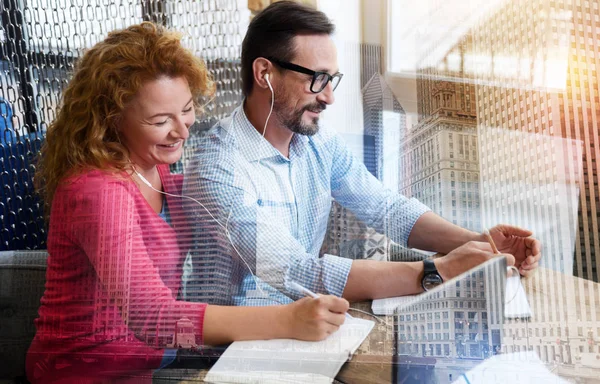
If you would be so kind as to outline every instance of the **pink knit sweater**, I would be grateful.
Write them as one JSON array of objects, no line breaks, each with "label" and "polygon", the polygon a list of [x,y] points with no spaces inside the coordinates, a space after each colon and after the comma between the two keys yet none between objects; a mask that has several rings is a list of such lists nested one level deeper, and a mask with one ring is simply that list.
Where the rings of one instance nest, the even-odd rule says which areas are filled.
[{"label": "pink knit sweater", "polygon": [[[185,232],[181,199],[167,197],[173,228],[157,215],[128,176],[91,171],[69,179],[57,189],[52,206],[48,242],[48,264],[45,290],[36,324],[37,332],[27,356],[27,374],[31,382],[58,382],[151,381],[152,371],[160,365],[165,345],[172,343],[176,322],[185,317],[193,323],[197,345],[202,343],[203,320],[206,304],[177,301],[186,248],[176,236]],[[165,192],[181,194],[182,177],[170,175],[167,166],[158,166]]]}]

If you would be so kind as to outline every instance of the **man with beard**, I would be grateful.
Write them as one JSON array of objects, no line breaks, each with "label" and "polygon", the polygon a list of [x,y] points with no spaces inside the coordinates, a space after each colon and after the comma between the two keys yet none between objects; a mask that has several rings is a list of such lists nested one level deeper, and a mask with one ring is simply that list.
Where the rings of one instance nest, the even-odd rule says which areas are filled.
[{"label": "man with beard", "polygon": [[[336,48],[331,38],[334,27],[324,13],[290,1],[281,1],[271,5],[253,19],[242,45],[242,78],[245,101],[232,115],[212,128],[199,148],[199,153],[187,171],[185,193],[201,203],[204,207],[190,205],[188,211],[193,222],[196,245],[186,279],[186,299],[222,304],[264,305],[288,302],[304,295],[290,284],[296,282],[314,292],[333,294],[352,301],[413,294],[430,288],[496,256],[484,236],[459,227],[439,217],[418,201],[394,193],[382,185],[349,150],[333,130],[319,126],[319,114],[334,102],[334,91],[342,78],[338,65]],[[384,262],[368,260],[352,260],[326,254],[320,257],[319,252],[326,232],[332,199],[349,209],[368,225],[398,243],[412,247],[446,254],[446,256],[423,262]],[[491,229],[491,236],[510,265],[515,264],[524,276],[537,267],[540,256],[540,244],[529,231],[506,225],[499,225]]]}]

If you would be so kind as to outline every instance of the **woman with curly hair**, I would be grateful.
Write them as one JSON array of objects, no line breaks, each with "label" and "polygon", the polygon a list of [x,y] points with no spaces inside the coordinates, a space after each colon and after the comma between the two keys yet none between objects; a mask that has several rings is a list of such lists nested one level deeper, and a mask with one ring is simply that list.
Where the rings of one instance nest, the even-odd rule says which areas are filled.
[{"label": "woman with curly hair", "polygon": [[266,307],[228,307],[178,301],[183,261],[190,244],[186,244],[186,231],[181,198],[181,178],[169,173],[169,165],[180,160],[189,127],[194,123],[200,97],[209,95],[213,88],[204,64],[181,46],[179,35],[150,23],[143,23],[110,34],[83,55],[66,90],[56,119],[48,129],[35,181],[49,207],[48,260],[46,287],[36,323],[37,331],[27,356],[27,374],[31,382],[60,382],[151,381],[153,370],[166,366],[174,357],[174,336],[185,326],[188,335],[195,334],[195,340],[187,340],[188,346],[200,344],[216,345],[244,339],[294,338],[309,340],[323,339],[343,323],[348,302],[332,296],[303,299],[291,304]]}]

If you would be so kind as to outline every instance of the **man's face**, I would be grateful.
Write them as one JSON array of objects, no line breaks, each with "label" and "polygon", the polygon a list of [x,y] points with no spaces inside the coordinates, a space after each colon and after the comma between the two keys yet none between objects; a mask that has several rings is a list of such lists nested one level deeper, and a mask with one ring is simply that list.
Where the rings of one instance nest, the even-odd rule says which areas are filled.
[{"label": "man's face", "polygon": [[[312,93],[310,89],[313,76],[288,70],[282,69],[274,90],[275,96],[274,113],[280,123],[295,133],[310,136],[318,132],[318,124],[320,113],[330,104],[334,102],[333,90],[330,82],[319,94]],[[327,35],[303,35],[294,37],[295,49],[295,56],[291,61],[291,63],[316,71],[323,71],[332,75],[338,72],[337,51],[331,38]]]}]

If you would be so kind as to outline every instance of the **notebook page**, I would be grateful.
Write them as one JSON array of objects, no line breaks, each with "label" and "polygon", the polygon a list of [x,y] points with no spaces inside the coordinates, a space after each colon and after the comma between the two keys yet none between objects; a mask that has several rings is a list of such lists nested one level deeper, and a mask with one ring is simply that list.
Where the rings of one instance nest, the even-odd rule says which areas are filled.
[{"label": "notebook page", "polygon": [[324,340],[317,342],[312,342],[288,339],[282,339],[258,341],[241,341],[232,343],[209,372],[205,380],[214,383],[255,383],[278,382],[288,383],[302,382],[331,383],[338,371],[369,334],[374,325],[373,321],[354,318],[347,318],[339,330]]}]

